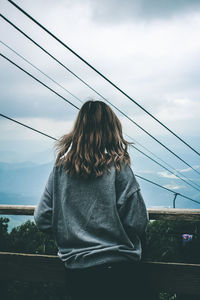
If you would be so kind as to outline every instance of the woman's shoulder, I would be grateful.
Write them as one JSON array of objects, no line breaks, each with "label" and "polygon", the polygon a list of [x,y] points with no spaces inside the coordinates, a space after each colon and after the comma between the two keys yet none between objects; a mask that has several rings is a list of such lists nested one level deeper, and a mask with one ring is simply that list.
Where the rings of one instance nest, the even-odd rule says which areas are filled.
[{"label": "woman's shoulder", "polygon": [[135,176],[135,175],[131,167],[131,165],[127,164],[122,164],[120,170],[116,172],[116,180],[119,185],[127,186],[128,185],[134,189],[135,190],[139,189],[140,188]]},{"label": "woman's shoulder", "polygon": [[130,164],[126,164],[122,163],[120,166],[120,170],[116,172],[118,173],[116,174],[120,177],[126,176],[124,177],[130,177],[130,178],[134,176],[134,174]]},{"label": "woman's shoulder", "polygon": [[55,164],[52,169],[51,174],[54,179],[57,177],[63,176],[63,175],[67,176],[67,173],[63,165],[61,164],[55,165],[57,164]]}]

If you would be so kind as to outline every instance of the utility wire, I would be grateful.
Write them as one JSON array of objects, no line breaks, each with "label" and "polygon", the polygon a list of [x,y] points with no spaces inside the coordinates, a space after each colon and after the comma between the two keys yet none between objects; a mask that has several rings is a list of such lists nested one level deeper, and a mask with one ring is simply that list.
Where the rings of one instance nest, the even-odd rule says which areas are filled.
[{"label": "utility wire", "polygon": [[[82,101],[70,92],[63,87],[63,86],[58,83],[48,75],[42,71],[21,55],[9,46],[2,41],[0,39],[0,42],[10,50],[20,57],[22,59],[25,61],[37,70],[48,78],[59,86],[61,87],[71,95],[75,98],[82,102]],[[154,162],[169,172],[174,175],[193,188],[199,191],[200,191],[200,189],[197,188],[183,179],[179,176],[175,174],[167,168],[149,156],[142,151],[140,150],[136,147],[132,145],[130,146],[132,147],[141,153]],[[193,181],[192,181],[186,177],[187,180],[193,183]],[[200,188],[196,183],[193,184],[195,184]],[[127,136],[130,138],[132,137]]]},{"label": "utility wire", "polygon": [[[179,178],[182,180],[183,177],[190,182],[198,187],[200,187],[200,186],[180,172],[173,167],[169,164],[154,153],[152,152],[140,143],[133,138],[128,135],[125,132],[124,134],[125,136],[130,139],[131,143],[132,143],[131,146],[136,143],[137,144],[140,146],[156,158],[162,162],[166,165],[173,170],[175,171],[173,172],[170,170],[167,171],[174,175],[178,177],[177,175],[178,173],[180,177]],[[136,150],[138,150],[140,152],[144,155],[148,157],[148,155],[147,155],[142,151],[137,148]],[[161,164],[159,165],[163,167],[164,168],[166,167]],[[155,162],[156,163],[157,163],[156,159]],[[148,158],[151,159],[151,157]],[[154,160],[153,158],[152,160]]]},{"label": "utility wire", "polygon": [[154,153],[152,152],[140,143],[133,138],[126,134],[127,137],[135,143],[142,147],[144,149],[151,154],[156,158],[164,163],[169,167],[175,171],[176,172],[180,174],[178,175],[185,176],[179,172],[169,164],[162,159]]},{"label": "utility wire", "polygon": [[131,142],[138,144],[140,146],[156,158],[162,162],[166,165],[173,170],[174,170],[176,176],[178,173],[180,176],[185,178],[187,180],[194,184],[198,187],[200,186],[194,182],[187,177],[183,174],[173,167],[168,163],[154,153],[148,149],[140,143],[133,138],[126,134],[125,135],[131,140],[133,141]]},{"label": "utility wire", "polygon": [[40,45],[28,35],[22,30],[13,23],[11,21],[1,14],[0,15],[7,23],[8,23],[23,35],[39,48],[45,53],[49,56],[65,69],[75,77],[79,80],[90,89],[93,91],[102,98],[106,101],[108,100],[105,98],[93,88],[77,75],[66,66],[54,56],[44,48]]},{"label": "utility wire", "polygon": [[[56,141],[58,140],[54,137],[44,133],[43,132],[36,129],[32,127],[18,121],[3,114],[0,114],[0,116],[1,116],[20,125],[24,127],[34,131],[49,138],[54,140]],[[192,201],[196,203],[200,204],[200,202],[197,201],[180,193],[175,192],[172,190],[162,186],[141,176],[135,174],[135,176],[139,178],[155,185],[161,188],[178,195],[182,196],[182,197]]]},{"label": "utility wire", "polygon": [[32,78],[34,79],[41,84],[54,93],[62,99],[72,105],[74,108],[79,109],[78,107],[64,97],[55,91],[44,83],[31,74],[15,63],[7,57],[5,56],[1,53],[0,52],[0,56],[1,56],[12,64],[16,66],[18,68],[24,72]]},{"label": "utility wire", "polygon": [[36,24],[46,32],[63,46],[67,49],[74,55],[77,57],[89,67],[99,75],[110,84],[135,104],[147,114],[177,138],[194,152],[200,156],[200,153],[191,146],[173,131],[163,123],[151,113],[140,104],[121,89],[109,79],[98,70],[77,53],[73,50],[66,44],[57,37],[44,26],[30,15],[13,1],[12,0],[8,0],[8,1]]},{"label": "utility wire", "polygon": [[141,176],[135,174],[135,176],[139,178],[155,185],[159,187],[169,191],[177,195],[182,196],[182,197],[194,202],[200,204],[200,202],[184,195],[176,192],[168,188],[162,186],[157,183],[156,183]]},{"label": "utility wire", "polygon": [[[21,70],[23,71],[34,79],[38,82],[46,87],[51,91],[73,106],[78,109],[79,109],[78,107],[73,104],[65,98],[56,92],[45,84],[39,80],[31,74],[16,64],[5,56],[1,54],[1,56],[8,60],[10,62]],[[170,170],[163,166],[159,163],[152,159],[147,155],[143,153],[146,156],[150,158],[150,159],[158,164],[171,173],[173,173]],[[182,179],[178,176],[176,177],[178,177],[185,182],[191,186],[199,191],[199,189],[198,189],[187,182],[183,179]],[[141,152],[140,150],[133,146],[136,149]],[[173,174],[176,176],[174,173]]]},{"label": "utility wire", "polygon": [[44,132],[38,130],[32,127],[18,121],[5,115],[0,113],[0,116],[5,118],[18,124],[27,128],[36,132],[49,138],[54,140],[58,140],[57,139],[49,135],[44,133]]},{"label": "utility wire", "polygon": [[5,43],[4,42],[0,40],[0,44],[1,43],[10,50],[18,56],[25,61],[30,65],[40,72],[42,74],[45,76],[60,87],[76,99],[80,102],[82,103],[83,101],[81,100],[76,96],[69,91],[63,86],[60,84],[47,74],[41,70],[37,67],[24,57],[20,54]]},{"label": "utility wire", "polygon": [[[190,186],[199,191],[200,191],[200,189],[198,188],[197,188],[188,182],[178,175],[174,173],[166,167],[157,161],[153,159],[153,158],[146,154],[135,146],[131,145],[130,146],[134,149],[135,149],[139,152],[141,153],[152,161],[166,170],[170,173],[174,175],[174,176],[178,178]],[[193,183],[193,181],[191,181],[191,180],[187,178],[187,179]],[[197,186],[199,187],[198,184]]]},{"label": "utility wire", "polygon": [[172,154],[181,161],[188,166],[195,172],[199,175],[200,175],[200,173],[195,169],[188,163],[179,156],[176,154],[165,145],[157,139],[141,126],[134,121],[122,111],[119,109],[102,95],[98,92],[86,82],[68,68],[62,63],[58,60],[46,50],[31,38],[15,25],[12,22],[2,15],[0,15],[0,16],[17,30],[21,33],[36,45],[47,54],[56,61],[74,76],[87,86],[89,88],[93,91],[108,103],[124,116],[135,125],[148,135],[158,143]]}]

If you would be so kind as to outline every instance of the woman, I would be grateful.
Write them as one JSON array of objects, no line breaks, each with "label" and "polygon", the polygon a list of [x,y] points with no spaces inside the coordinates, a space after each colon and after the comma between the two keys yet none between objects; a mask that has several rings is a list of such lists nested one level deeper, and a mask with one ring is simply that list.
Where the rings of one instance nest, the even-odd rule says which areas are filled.
[{"label": "woman", "polygon": [[100,101],[87,101],[80,110],[72,132],[63,136],[57,143],[58,154],[54,168],[50,175],[44,192],[34,214],[35,221],[38,228],[45,232],[53,232],[58,248],[58,255],[65,265],[66,269],[66,280],[72,299],[110,299],[134,299],[138,300],[142,298],[141,288],[142,280],[139,275],[137,262],[141,259],[142,252],[141,239],[145,232],[148,220],[146,208],[140,192],[140,188],[130,167],[130,159],[127,149],[128,143],[123,137],[121,123],[109,106]]}]

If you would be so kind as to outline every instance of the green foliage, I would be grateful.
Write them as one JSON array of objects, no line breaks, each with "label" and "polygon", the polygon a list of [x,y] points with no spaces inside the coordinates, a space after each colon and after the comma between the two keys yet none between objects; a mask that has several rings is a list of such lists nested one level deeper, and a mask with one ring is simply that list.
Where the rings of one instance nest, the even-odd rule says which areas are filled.
[{"label": "green foliage", "polygon": [[5,251],[23,253],[43,254],[47,254],[56,255],[57,253],[57,249],[55,241],[51,234],[46,234],[42,232],[36,227],[35,223],[29,220],[21,225],[17,227],[13,228],[9,235],[8,230],[8,225],[9,219],[0,217],[0,251]]},{"label": "green foliage", "polygon": [[[200,222],[178,221],[169,221],[157,220],[149,223],[147,234],[147,259],[153,261],[166,261],[177,262],[200,263],[200,258],[199,254],[200,250]],[[32,221],[28,221],[17,227],[13,228],[9,235],[8,230],[8,225],[9,219],[0,217],[0,251],[5,251],[27,253],[46,254],[57,255],[57,250],[56,243],[52,235],[41,232]],[[184,247],[182,241],[182,233],[193,233],[193,240]]]},{"label": "green foliage", "polygon": [[173,295],[169,293],[160,293],[159,297],[160,295],[159,300],[175,300],[176,298],[176,294],[173,294]]},{"label": "green foliage", "polygon": [[13,229],[10,234],[11,244],[11,251],[15,252],[30,253],[45,254],[49,254],[56,255],[57,253],[57,249],[54,238],[50,234],[46,234],[40,231],[39,231],[34,222],[32,222],[28,220],[28,221],[21,225]]},{"label": "green foliage", "polygon": [[[188,221],[166,221],[160,220],[158,221],[154,221],[149,223],[147,234],[147,253],[148,260],[155,261],[164,261],[179,262],[196,263],[200,263],[200,258],[199,254],[200,250],[200,222]],[[187,243],[187,245],[183,246],[182,235],[182,234],[186,233],[193,233],[193,238],[191,242]]]},{"label": "green foliage", "polygon": [[0,220],[0,251],[9,251],[10,249],[10,237],[8,231],[8,227],[9,219],[7,218],[1,217]]}]

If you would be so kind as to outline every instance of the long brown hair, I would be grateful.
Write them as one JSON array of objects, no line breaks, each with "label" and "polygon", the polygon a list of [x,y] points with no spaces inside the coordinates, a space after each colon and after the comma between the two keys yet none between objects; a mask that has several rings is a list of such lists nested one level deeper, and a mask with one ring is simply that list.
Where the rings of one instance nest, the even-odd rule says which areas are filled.
[{"label": "long brown hair", "polygon": [[105,169],[109,171],[111,163],[113,162],[116,169],[119,170],[122,163],[126,164],[130,164],[130,158],[127,150],[128,142],[123,138],[122,131],[122,127],[120,121],[110,107],[105,103],[101,101],[88,101],[84,103],[79,112],[73,129],[70,133],[61,137],[56,144],[57,153],[58,152],[55,165],[62,165],[69,174],[80,176],[86,178],[93,176],[94,177],[98,177],[102,175],[104,170]]}]

